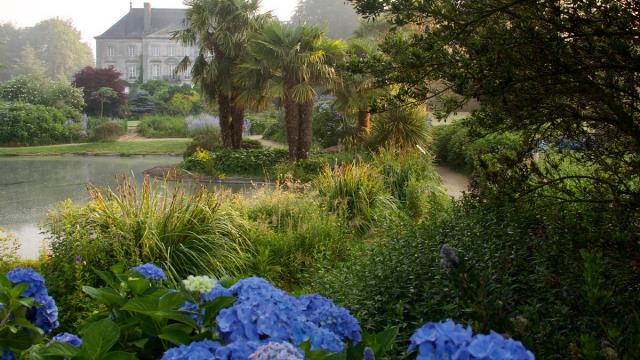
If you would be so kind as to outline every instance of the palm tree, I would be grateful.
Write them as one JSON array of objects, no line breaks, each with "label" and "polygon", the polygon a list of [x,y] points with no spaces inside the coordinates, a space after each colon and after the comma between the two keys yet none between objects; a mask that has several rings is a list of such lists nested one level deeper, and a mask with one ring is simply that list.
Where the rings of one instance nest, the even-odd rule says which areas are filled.
[{"label": "palm tree", "polygon": [[238,99],[242,89],[232,79],[233,70],[239,65],[245,51],[250,33],[258,29],[266,20],[271,18],[270,13],[258,14],[260,4],[259,0],[187,0],[186,4],[189,8],[186,13],[184,29],[173,33],[173,37],[186,45],[198,47],[198,56],[192,61],[187,55],[179,64],[176,71],[181,72],[185,71],[191,66],[191,74],[195,84],[200,87],[206,100],[212,103],[217,102],[218,106],[222,139],[225,147],[241,148],[245,106]]},{"label": "palm tree", "polygon": [[277,88],[284,101],[286,131],[289,148],[289,159],[293,161],[307,158],[311,148],[312,138],[312,117],[316,94],[314,86],[332,86],[339,80],[334,66],[343,56],[344,44],[341,40],[328,40],[320,27],[283,24],[275,20],[264,26],[261,31],[254,34],[249,44],[249,55],[236,76],[246,89],[253,89],[245,93],[245,98],[260,99],[255,93],[270,94]]},{"label": "palm tree", "polygon": [[[342,80],[340,86],[334,91],[337,98],[335,104],[336,108],[343,112],[357,115],[357,123],[358,133],[362,139],[369,133],[371,125],[371,105],[377,97],[382,96],[384,90],[375,84],[375,80],[371,75],[362,73],[355,73],[343,69],[340,73]],[[377,50],[377,46],[373,42],[362,39],[353,39],[348,44],[346,63],[348,64],[357,63],[373,56]]]}]

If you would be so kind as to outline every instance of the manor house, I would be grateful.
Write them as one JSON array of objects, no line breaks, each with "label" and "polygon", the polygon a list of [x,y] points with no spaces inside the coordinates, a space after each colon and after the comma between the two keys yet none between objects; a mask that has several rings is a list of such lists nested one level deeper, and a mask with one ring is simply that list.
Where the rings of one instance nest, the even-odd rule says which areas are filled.
[{"label": "manor house", "polygon": [[123,80],[130,81],[165,80],[176,83],[191,83],[190,70],[179,74],[175,73],[176,66],[182,60],[184,56],[195,57],[197,53],[196,48],[183,46],[178,42],[171,39],[171,33],[182,28],[185,17],[186,9],[152,9],[150,3],[144,3],[144,8],[136,8],[130,7],[130,11],[103,34],[96,37],[96,64],[98,68],[104,68],[113,67],[121,73]]}]

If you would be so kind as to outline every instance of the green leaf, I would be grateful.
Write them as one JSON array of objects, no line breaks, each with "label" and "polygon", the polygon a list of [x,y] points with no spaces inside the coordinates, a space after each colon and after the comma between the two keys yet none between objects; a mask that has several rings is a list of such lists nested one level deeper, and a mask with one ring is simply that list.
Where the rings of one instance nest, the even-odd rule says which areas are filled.
[{"label": "green leaf", "polygon": [[19,298],[24,291],[28,288],[28,284],[23,283],[21,284],[15,285],[12,290],[11,288],[10,295],[10,296],[15,299]]},{"label": "green leaf", "polygon": [[169,341],[176,345],[188,344],[191,340],[189,334],[177,329],[170,329],[164,328],[161,333],[158,337],[165,340]]},{"label": "green leaf", "polygon": [[393,346],[397,337],[398,333],[398,329],[394,327],[391,327],[377,334],[364,334],[363,339],[364,344],[372,349],[377,356],[383,355],[390,350]]},{"label": "green leaf", "polygon": [[59,358],[72,358],[78,354],[81,351],[69,344],[63,343],[54,343],[52,344],[35,347],[29,352],[30,358],[36,359]]},{"label": "green leaf", "polygon": [[114,288],[118,287],[118,282],[117,284],[115,278],[108,272],[100,270],[94,270],[95,273],[104,281],[107,286]]},{"label": "green leaf", "polygon": [[225,308],[232,306],[236,299],[235,297],[219,297],[210,302],[206,303],[204,307],[205,311],[205,315],[204,322],[206,324],[211,324],[215,319],[220,311]]},{"label": "green leaf", "polygon": [[158,308],[162,310],[173,310],[177,309],[183,305],[185,301],[184,296],[176,292],[168,293],[161,297],[159,301],[159,305]]},{"label": "green leaf", "polygon": [[144,349],[145,345],[148,343],[149,339],[148,338],[145,338],[134,341],[130,341],[130,343],[137,347],[141,349]]},{"label": "green leaf", "polygon": [[125,269],[125,268],[124,264],[120,263],[119,263],[111,266],[110,269],[113,273],[113,274],[117,276],[118,275],[124,273]]},{"label": "green leaf", "polygon": [[135,354],[120,351],[116,351],[114,352],[110,352],[101,357],[101,360],[136,360],[137,358]]},{"label": "green leaf", "polygon": [[117,325],[111,319],[105,319],[92,323],[83,328],[83,332],[81,333],[83,341],[82,347],[81,347],[83,355],[90,359],[99,359],[104,354],[108,352],[118,341],[120,334],[120,330]]},{"label": "green leaf", "polygon": [[151,283],[147,280],[143,278],[136,278],[130,277],[132,278],[128,278],[127,283],[128,287],[132,290],[134,294],[139,295],[143,294],[145,291],[151,287]]},{"label": "green leaf", "polygon": [[123,306],[127,301],[127,299],[120,295],[118,292],[111,288],[101,288],[97,289],[92,287],[87,286],[83,286],[82,289],[85,293],[94,298],[99,302],[112,308],[114,305]]}]

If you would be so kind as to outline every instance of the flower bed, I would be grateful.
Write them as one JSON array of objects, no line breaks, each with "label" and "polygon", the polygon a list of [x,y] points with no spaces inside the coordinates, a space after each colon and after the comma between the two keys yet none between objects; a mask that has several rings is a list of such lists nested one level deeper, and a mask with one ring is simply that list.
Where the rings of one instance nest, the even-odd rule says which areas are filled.
[{"label": "flower bed", "polygon": [[[197,359],[372,359],[385,353],[394,343],[396,331],[391,329],[376,335],[363,333],[357,320],[345,309],[335,305],[332,301],[319,295],[306,295],[295,297],[273,286],[262,278],[253,277],[235,281],[230,280],[218,281],[205,276],[189,276],[179,289],[167,288],[164,271],[152,264],[145,264],[126,271],[120,266],[113,266],[110,272],[96,271],[108,286],[102,288],[84,287],[84,292],[97,301],[96,312],[77,329],[78,335],[63,332],[49,338],[58,323],[58,310],[53,299],[49,296],[43,278],[31,268],[16,268],[0,279],[0,359],[161,359],[166,360]],[[505,339],[497,333],[473,336],[470,328],[466,329],[450,321],[440,323],[428,323],[413,335],[408,351],[417,350],[417,359],[534,359],[520,342]]]}]

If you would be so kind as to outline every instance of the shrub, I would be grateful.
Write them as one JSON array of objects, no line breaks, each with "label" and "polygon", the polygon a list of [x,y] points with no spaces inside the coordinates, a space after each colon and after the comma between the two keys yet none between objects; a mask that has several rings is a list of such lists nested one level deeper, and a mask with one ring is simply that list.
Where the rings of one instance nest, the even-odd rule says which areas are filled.
[{"label": "shrub", "polygon": [[171,190],[150,184],[147,179],[139,188],[126,179],[114,190],[90,189],[91,199],[87,205],[77,206],[70,202],[62,203],[49,215],[47,229],[51,235],[49,260],[43,266],[44,274],[53,286],[52,290],[68,313],[64,323],[70,324],[85,312],[93,310],[86,307],[86,297],[82,295],[81,285],[97,285],[99,280],[92,269],[106,269],[117,263],[132,265],[142,262],[153,261],[163,266],[167,271],[170,282],[175,283],[180,278],[195,274],[204,274],[213,276],[238,275],[246,271],[253,249],[247,238],[247,225],[238,212],[221,203],[217,195],[204,189],[189,191],[178,185]]},{"label": "shrub", "polygon": [[70,141],[73,127],[80,119],[80,114],[76,111],[70,108],[56,108],[39,105],[34,105],[23,103],[0,103],[0,144],[12,146],[25,145],[43,145],[60,143]]},{"label": "shrub", "polygon": [[279,121],[274,114],[269,114],[262,113],[249,115],[247,117],[251,124],[249,129],[251,135],[263,135],[268,127],[275,124]]},{"label": "shrub", "polygon": [[287,161],[288,157],[286,150],[264,149],[242,149],[238,150],[228,149],[221,149],[210,152],[205,162],[193,156],[186,159],[183,165],[187,170],[198,170],[203,171],[207,174],[216,176],[223,175],[243,175],[264,177],[272,174],[275,167],[282,162]]},{"label": "shrub", "polygon": [[344,218],[353,228],[362,233],[369,231],[384,213],[390,214],[395,211],[396,205],[391,196],[385,192],[383,180],[373,167],[367,164],[354,164],[342,164],[334,169],[326,167],[316,180],[314,184],[319,193],[323,203],[329,210]]},{"label": "shrub", "polygon": [[76,332],[82,337],[69,333],[58,333],[47,342],[47,335],[57,327],[58,308],[53,298],[49,296],[44,279],[32,269],[15,269],[0,278],[0,294],[4,302],[0,312],[3,320],[0,324],[0,349],[4,359],[108,359],[213,359],[264,359],[279,358],[295,360],[339,357],[348,360],[361,359],[364,353],[368,358],[384,355],[393,345],[397,333],[391,329],[379,334],[363,334],[357,320],[345,309],[337,306],[329,299],[316,294],[296,297],[276,288],[264,279],[253,277],[237,281],[225,280],[219,283],[216,279],[205,276],[189,276],[180,287],[168,287],[165,281],[163,269],[149,263],[126,270],[122,265],[112,267],[110,272],[96,269],[107,286],[98,288],[86,286],[82,290],[94,299],[96,311]]},{"label": "shrub", "polygon": [[66,82],[62,81],[51,81],[30,76],[20,76],[4,83],[0,87],[0,99],[12,102],[23,102],[38,105],[43,105],[61,108],[68,107],[80,112],[85,106],[82,89],[77,88]]},{"label": "shrub", "polygon": [[185,118],[180,116],[176,117],[161,115],[147,115],[142,117],[138,127],[138,131],[142,136],[154,138],[173,137],[187,137],[187,124]]},{"label": "shrub", "polygon": [[398,202],[411,218],[420,221],[433,212],[441,211],[448,203],[448,198],[442,186],[441,180],[433,165],[431,156],[414,151],[410,152],[401,152],[390,150],[383,150],[374,157],[372,163],[383,178],[385,188]]},{"label": "shrub", "polygon": [[281,143],[287,143],[286,130],[283,121],[278,121],[269,125],[265,130],[263,134],[263,138],[269,140]]},{"label": "shrub", "polygon": [[324,148],[331,147],[340,144],[343,140],[357,136],[357,131],[354,118],[346,117],[339,113],[328,109],[323,109],[319,107],[315,108],[313,120],[313,132],[314,140]]},{"label": "shrub", "polygon": [[388,232],[387,240],[369,247],[368,251],[356,255],[352,260],[319,273],[312,282],[313,289],[332,296],[338,303],[351,309],[362,322],[364,328],[370,331],[398,325],[405,342],[413,329],[429,319],[447,317],[471,326],[478,331],[485,331],[489,328],[518,337],[541,358],[569,357],[603,358],[614,352],[621,358],[638,352],[640,322],[636,316],[628,317],[640,310],[640,303],[630,284],[635,276],[630,273],[629,260],[638,256],[629,233],[636,231],[629,228],[625,220],[614,218],[599,210],[568,206],[540,211],[542,204],[500,205],[465,202],[419,226],[401,226]]},{"label": "shrub", "polygon": [[268,278],[279,286],[288,289],[298,288],[307,282],[310,270],[318,266],[329,265],[344,259],[354,244],[351,235],[337,216],[329,214],[313,193],[290,190],[278,186],[274,189],[266,188],[253,189],[251,196],[236,196],[236,206],[243,211],[252,223],[250,227],[252,240],[256,248],[256,255],[253,260],[252,273]]},{"label": "shrub", "polygon": [[212,151],[223,148],[223,145],[221,135],[220,128],[216,127],[208,127],[204,128],[200,128],[199,133],[195,135],[192,142],[188,146],[184,153],[184,157],[187,158],[196,152],[197,149],[202,149]]},{"label": "shrub", "polygon": [[391,147],[401,149],[415,149],[416,145],[427,146],[430,141],[430,131],[426,119],[426,114],[422,109],[407,107],[396,108],[391,109],[376,116],[373,121],[371,133],[369,140],[370,146],[374,148],[387,147]]},{"label": "shrub", "polygon": [[93,130],[93,139],[96,141],[104,141],[106,142],[111,141],[115,141],[127,132],[125,128],[126,123],[121,121],[108,121],[96,126]]},{"label": "shrub", "polygon": [[462,172],[469,173],[469,166],[467,156],[468,155],[467,146],[472,142],[467,129],[461,121],[453,124],[437,127],[435,131],[433,147],[437,161],[454,169]]}]

